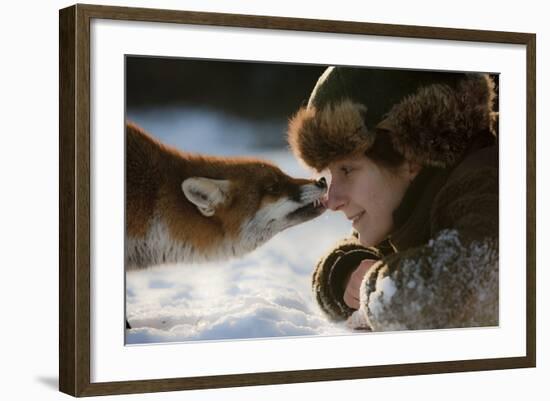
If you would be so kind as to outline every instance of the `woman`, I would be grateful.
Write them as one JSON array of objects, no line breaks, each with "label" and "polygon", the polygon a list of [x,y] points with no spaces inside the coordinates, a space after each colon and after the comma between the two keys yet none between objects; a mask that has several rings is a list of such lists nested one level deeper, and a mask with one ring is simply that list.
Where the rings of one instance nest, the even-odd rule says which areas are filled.
[{"label": "woman", "polygon": [[472,74],[329,67],[319,79],[306,106],[300,109],[289,123],[289,143],[296,157],[313,169],[331,176],[325,206],[334,211],[344,212],[355,231],[320,260],[313,275],[313,290],[321,309],[332,319],[348,319],[349,325],[377,331],[498,325],[498,147],[495,133],[494,84],[487,74]]}]

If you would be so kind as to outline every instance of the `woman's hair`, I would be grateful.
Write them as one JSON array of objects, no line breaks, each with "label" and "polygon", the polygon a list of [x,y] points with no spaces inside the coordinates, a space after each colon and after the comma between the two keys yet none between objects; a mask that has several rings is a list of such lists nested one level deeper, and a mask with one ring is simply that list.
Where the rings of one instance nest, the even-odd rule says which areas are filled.
[{"label": "woman's hair", "polygon": [[391,170],[397,168],[405,161],[405,157],[395,149],[387,132],[380,129],[376,134],[376,138],[372,146],[365,152],[365,156],[371,159],[378,164]]}]

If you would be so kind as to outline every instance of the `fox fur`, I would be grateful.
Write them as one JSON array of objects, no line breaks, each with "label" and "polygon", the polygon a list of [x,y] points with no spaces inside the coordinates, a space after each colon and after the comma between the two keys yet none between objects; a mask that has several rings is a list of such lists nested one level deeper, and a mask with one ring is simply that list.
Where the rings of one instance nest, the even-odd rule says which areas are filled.
[{"label": "fox fur", "polygon": [[126,126],[126,230],[125,259],[127,271],[165,263],[195,263],[241,256],[253,250],[284,229],[317,217],[326,210],[319,201],[326,191],[326,181],[290,177],[270,162],[251,158],[224,158],[183,152],[160,142],[135,124],[128,122]]}]

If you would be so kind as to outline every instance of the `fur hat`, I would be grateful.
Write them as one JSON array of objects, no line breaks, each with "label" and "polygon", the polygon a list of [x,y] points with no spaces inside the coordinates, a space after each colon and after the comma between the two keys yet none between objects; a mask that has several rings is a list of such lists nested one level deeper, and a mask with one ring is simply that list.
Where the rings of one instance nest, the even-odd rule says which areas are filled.
[{"label": "fur hat", "polygon": [[481,132],[488,133],[491,129],[494,118],[493,103],[495,96],[494,84],[488,74],[474,73],[455,73],[405,70],[389,70],[343,67],[329,67],[321,76],[313,90],[307,105],[299,110],[289,122],[288,140],[293,153],[307,165],[321,172],[330,163],[354,153],[367,151],[375,142],[377,135],[389,135],[394,148],[406,158],[425,166],[446,167],[458,162],[474,136]]}]

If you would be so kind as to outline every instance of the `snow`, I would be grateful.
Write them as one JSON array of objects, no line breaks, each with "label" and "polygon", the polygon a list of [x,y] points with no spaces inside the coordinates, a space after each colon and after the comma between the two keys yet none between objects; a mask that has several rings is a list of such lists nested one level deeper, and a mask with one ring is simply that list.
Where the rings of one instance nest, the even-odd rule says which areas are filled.
[{"label": "snow", "polygon": [[243,258],[220,263],[209,263],[198,265],[168,265],[127,273],[127,314],[133,329],[129,331],[127,342],[132,344],[153,342],[271,337],[278,336],[319,335],[340,334],[348,332],[345,326],[331,323],[320,312],[311,294],[311,274],[316,261],[338,238],[347,232],[347,227],[332,216],[322,216],[316,220],[288,230],[279,234],[266,244]]},{"label": "snow", "polygon": [[387,304],[390,302],[397,289],[394,282],[393,281],[389,276],[382,278],[379,283],[376,283],[380,286],[380,290],[382,293],[383,302]]},{"label": "snow", "polygon": [[[351,230],[349,223],[341,213],[327,212],[316,219],[279,233],[267,243],[244,257],[220,263],[165,265],[145,270],[126,272],[126,297],[127,317],[133,329],[127,331],[126,342],[130,344],[262,338],[289,336],[338,335],[354,332],[344,324],[329,322],[319,309],[311,293],[311,275],[317,260],[329,250],[335,242],[349,234]],[[287,173],[298,177],[310,177],[311,173],[303,168],[285,148],[257,147],[252,136],[255,129],[266,130],[265,124],[258,127],[251,123],[230,118],[204,110],[195,111],[171,109],[160,112],[142,111],[130,112],[128,116],[164,142],[185,150],[220,155],[253,155],[273,161]],[[283,136],[285,127],[269,126],[270,130],[277,130]]]},{"label": "snow", "polygon": [[376,285],[376,291],[369,295],[369,300],[368,307],[371,312],[375,317],[383,313],[385,306],[390,304],[391,300],[397,289],[394,282],[389,275],[385,277],[377,280]]}]

